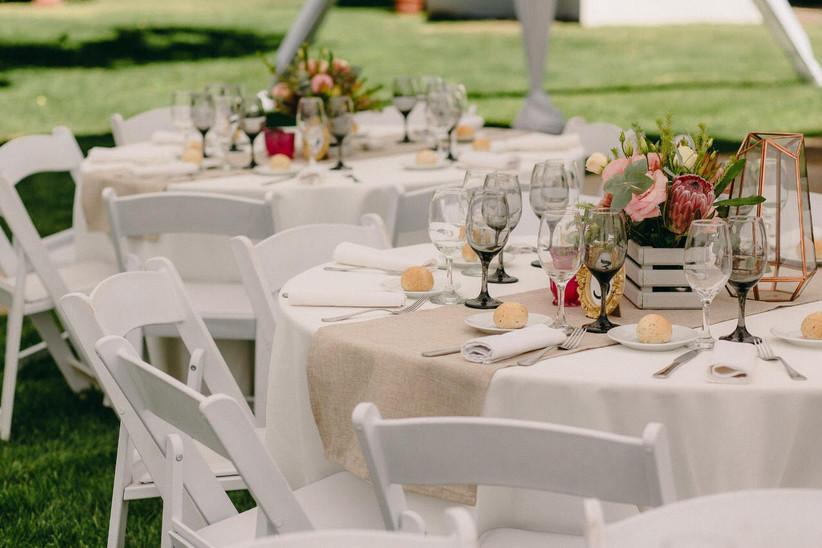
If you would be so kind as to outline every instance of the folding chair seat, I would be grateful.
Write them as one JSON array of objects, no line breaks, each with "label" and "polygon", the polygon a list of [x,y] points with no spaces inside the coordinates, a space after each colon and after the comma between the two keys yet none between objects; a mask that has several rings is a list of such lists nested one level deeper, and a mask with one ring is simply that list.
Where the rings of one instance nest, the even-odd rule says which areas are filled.
[{"label": "folding chair seat", "polygon": [[[401,485],[478,485],[477,510],[481,546],[583,546],[582,532],[522,530],[499,523],[495,516],[483,516],[483,506],[486,486],[502,486],[579,496],[595,496],[612,502],[645,506],[658,506],[674,500],[675,494],[670,457],[664,427],[657,423],[650,423],[640,438],[532,421],[471,417],[437,417],[384,420],[373,403],[361,403],[354,409],[353,420],[387,529],[413,531],[425,531],[425,520],[408,508]],[[520,508],[523,514],[551,514],[551,508]],[[582,515],[581,501],[577,511]]]},{"label": "folding chair seat", "polygon": [[[160,458],[145,460],[164,500],[164,546],[171,537],[186,546],[218,546],[252,540],[266,535],[310,530],[318,527],[372,529],[382,528],[377,501],[369,484],[352,476],[347,472],[340,472],[296,491],[290,489],[283,476],[254,432],[253,423],[237,400],[223,394],[203,395],[143,361],[127,340],[116,336],[107,336],[96,343],[97,352],[120,391],[150,436],[132,436],[141,454],[154,454]],[[192,440],[196,440],[234,463],[258,506],[239,514],[209,471]],[[435,524],[448,504],[442,500],[429,499],[420,511]],[[187,501],[197,510],[193,515],[184,508]]]},{"label": "folding chair seat", "polygon": [[[361,225],[325,224],[304,225],[279,232],[255,244],[246,236],[236,236],[231,243],[234,255],[257,321],[257,335],[255,363],[259,365],[255,370],[255,386],[268,387],[268,366],[270,360],[276,323],[275,316],[275,296],[287,280],[308,269],[331,260],[334,249],[339,243],[350,242],[381,249],[389,247],[387,232],[382,220],[377,214],[365,214],[361,220]],[[265,389],[254,400],[255,415],[261,419],[265,416]]]},{"label": "folding chair seat", "polygon": [[392,244],[396,246],[430,242],[427,234],[429,206],[434,193],[441,188],[447,188],[454,185],[440,185],[408,191],[399,186],[395,189],[397,196],[395,205],[387,220],[389,231],[392,236]]},{"label": "folding chair seat", "polygon": [[155,131],[173,131],[175,128],[172,121],[171,107],[161,107],[140,113],[125,120],[122,115],[118,113],[113,114],[110,119],[110,124],[115,145],[119,146],[144,141],[149,141]]},{"label": "folding chair seat", "polygon": [[[0,403],[0,439],[8,440],[10,436],[17,374],[21,360],[44,349],[49,351],[72,390],[79,391],[89,386],[93,378],[91,369],[77,359],[62,335],[62,330],[51,315],[59,298],[69,291],[88,291],[101,280],[115,272],[114,266],[101,261],[76,262],[72,229],[41,238],[17,191],[16,185],[32,174],[47,172],[69,172],[74,180],[78,180],[83,156],[72,133],[66,128],[57,126],[50,135],[34,135],[17,138],[0,146],[0,212],[10,229],[12,242],[0,231],[0,302],[8,308],[2,399]],[[25,316],[30,317],[44,342],[20,351],[22,323]]]}]

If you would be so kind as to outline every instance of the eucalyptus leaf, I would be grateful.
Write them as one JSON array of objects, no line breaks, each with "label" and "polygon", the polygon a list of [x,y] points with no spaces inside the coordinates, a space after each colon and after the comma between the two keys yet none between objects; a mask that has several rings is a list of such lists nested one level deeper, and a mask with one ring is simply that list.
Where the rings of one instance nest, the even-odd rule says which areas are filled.
[{"label": "eucalyptus leaf", "polygon": [[613,196],[610,207],[611,212],[618,212],[623,210],[631,200],[632,196],[631,192],[623,192],[625,191],[613,194]]}]

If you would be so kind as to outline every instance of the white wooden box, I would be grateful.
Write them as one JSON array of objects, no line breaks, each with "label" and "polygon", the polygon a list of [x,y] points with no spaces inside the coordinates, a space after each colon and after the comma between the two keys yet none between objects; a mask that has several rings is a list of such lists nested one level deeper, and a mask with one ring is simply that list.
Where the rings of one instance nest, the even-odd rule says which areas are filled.
[{"label": "white wooden box", "polygon": [[698,309],[702,306],[699,298],[691,289],[683,271],[684,249],[655,248],[647,246],[641,246],[629,240],[628,249],[628,257],[625,262],[626,281],[624,295],[640,309]]}]

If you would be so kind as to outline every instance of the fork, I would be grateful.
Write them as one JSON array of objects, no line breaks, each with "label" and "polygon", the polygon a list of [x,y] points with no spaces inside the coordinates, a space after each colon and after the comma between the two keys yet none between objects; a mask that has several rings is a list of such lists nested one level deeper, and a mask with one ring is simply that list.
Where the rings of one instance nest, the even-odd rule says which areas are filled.
[{"label": "fork", "polygon": [[562,350],[571,350],[577,348],[580,344],[584,335],[587,331],[587,327],[585,326],[574,329],[564,342],[558,345],[553,345],[549,346],[539,353],[537,356],[518,361],[518,365],[523,366],[530,366],[542,360],[547,354],[547,353],[555,348]]},{"label": "fork", "polygon": [[361,310],[338,316],[323,318],[320,320],[323,322],[335,322],[345,320],[366,313],[378,311],[384,311],[394,315],[399,315],[415,311],[422,307],[428,301],[429,297],[424,297],[417,300],[413,303],[401,309],[377,308],[373,308],[365,310]]},{"label": "fork", "polygon": [[753,342],[760,358],[767,361],[772,361],[779,360],[785,368],[791,379],[796,380],[808,380],[805,376],[795,370],[781,357],[775,354],[768,342],[763,339],[760,339]]}]

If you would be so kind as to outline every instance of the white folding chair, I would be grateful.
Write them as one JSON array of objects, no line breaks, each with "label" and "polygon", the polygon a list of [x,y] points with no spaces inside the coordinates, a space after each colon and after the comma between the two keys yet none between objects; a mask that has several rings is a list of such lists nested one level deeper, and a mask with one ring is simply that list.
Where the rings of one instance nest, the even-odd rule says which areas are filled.
[{"label": "white folding chair", "polygon": [[[377,214],[365,214],[361,220],[361,225],[327,224],[306,225],[279,232],[255,245],[248,237],[238,236],[232,239],[232,247],[238,267],[256,317],[257,329],[255,352],[255,386],[268,387],[268,367],[270,360],[276,323],[275,316],[275,295],[288,279],[310,268],[329,261],[336,246],[343,242],[352,242],[380,249],[389,247],[387,232],[382,220]],[[254,406],[256,416],[261,420],[265,418],[266,393],[264,389],[255,395]]]},{"label": "white folding chair", "polygon": [[[192,357],[188,370],[188,385],[199,392],[202,384],[209,393],[223,393],[235,399],[243,412],[249,419],[253,418],[240,390],[201,318],[195,313],[181,280],[169,259],[158,257],[146,261],[145,270],[116,274],[100,283],[90,294],[70,293],[61,299],[60,304],[80,352],[92,366],[99,381],[121,420],[121,425],[114,479],[108,541],[109,548],[124,546],[129,500],[156,497],[160,494],[148,470],[150,461],[162,462],[162,456],[151,448],[149,435],[97,355],[94,345],[103,337],[109,335],[127,336],[151,325],[168,325],[182,340]],[[206,452],[206,460],[225,490],[244,489],[245,485],[232,463],[210,452]],[[142,458],[135,458],[134,446],[128,434],[141,439],[144,443],[137,443]]]},{"label": "white folding chair", "polygon": [[[389,215],[388,224],[392,238],[392,246],[430,242],[427,234],[428,218],[428,211],[431,199],[437,190],[454,186],[455,185],[440,185],[411,191],[404,191],[400,185],[396,187],[397,198],[393,210]],[[425,231],[424,237],[420,235]]]},{"label": "white folding chair", "polygon": [[462,507],[446,509],[447,535],[424,536],[417,534],[398,532],[383,532],[367,530],[351,530],[321,531],[287,534],[268,537],[236,548],[336,548],[345,547],[368,548],[473,548],[477,547],[476,527],[470,512]]},{"label": "white folding chair", "polygon": [[114,141],[116,146],[151,140],[152,135],[155,131],[164,130],[173,131],[175,128],[172,121],[171,107],[161,107],[140,113],[125,120],[122,115],[118,113],[113,114],[110,119],[110,124]]},{"label": "white folding chair", "polygon": [[[113,189],[107,188],[103,192],[118,264],[121,271],[132,270],[141,262],[131,245],[134,238],[152,235],[175,234],[193,234],[231,237],[243,235],[253,240],[261,240],[274,234],[275,228],[271,195],[267,194],[264,201],[218,194],[173,192],[150,193],[121,197],[117,197]],[[215,339],[256,340],[256,324],[255,315],[242,282],[208,281],[205,276],[194,280],[183,274],[185,286],[194,307]],[[204,256],[215,253],[214,246],[224,246],[226,255],[230,256],[229,243],[214,239],[212,247],[201,249]],[[145,335],[172,336],[166,327],[153,327],[144,330]],[[254,384],[254,396],[263,394],[267,386]]]},{"label": "white folding chair", "polygon": [[[122,337],[108,336],[96,343],[97,352],[123,395],[150,435],[150,440],[132,435],[139,453],[163,454],[166,463],[165,467],[153,460],[146,463],[164,500],[164,546],[171,535],[184,546],[210,547],[238,543],[277,533],[287,533],[314,529],[383,529],[379,508],[371,485],[347,472],[339,472],[295,491],[291,490],[254,430],[253,424],[236,400],[221,393],[206,397],[140,359],[133,347]],[[257,507],[239,514],[216,483],[191,438],[232,461],[257,503]],[[419,501],[408,498],[430,520],[438,520],[447,506],[445,502],[424,497]],[[187,494],[199,516],[183,514],[183,493]]]},{"label": "white folding chair", "polygon": [[598,122],[588,123],[583,117],[575,116],[568,120],[562,133],[567,134],[575,133],[579,135],[584,151],[586,158],[595,152],[601,152],[607,156],[611,148],[620,148],[620,134],[622,130],[619,126],[613,124],[602,122]]},{"label": "white folding chair", "polygon": [[[460,485],[499,486],[555,492],[578,496],[593,496],[614,502],[647,506],[658,506],[676,499],[667,441],[663,424],[649,423],[641,439],[586,429],[522,420],[471,417],[442,417],[383,420],[375,404],[362,402],[354,410],[353,421],[388,530],[425,531],[425,521],[407,507],[402,485]],[[496,528],[480,533],[482,545],[542,546],[552,542],[566,545],[574,538],[566,533],[528,532],[510,528]],[[482,493],[478,492],[478,507]]]},{"label": "white folding chair", "polygon": [[621,521],[607,524],[603,520],[601,503],[594,499],[586,499],[585,506],[587,525],[586,537],[590,548],[628,548],[652,546],[685,546],[767,548],[777,546],[789,546],[793,548],[816,548],[822,545],[822,489],[756,489],[723,493],[684,500],[649,510]]},{"label": "white folding chair", "polygon": [[[74,137],[67,128],[59,127],[50,135],[23,136],[0,145],[0,212],[12,233],[13,245],[0,230],[0,302],[8,307],[3,384],[0,405],[0,439],[8,441],[11,428],[17,373],[21,360],[44,349],[49,351],[72,390],[79,391],[89,386],[93,373],[86,365],[77,360],[52,315],[58,299],[70,290],[87,292],[102,279],[116,271],[113,266],[99,261],[77,262],[73,249],[73,236],[70,230],[41,239],[17,191],[16,184],[33,173],[69,171],[76,180],[83,156]],[[25,316],[30,317],[44,342],[20,351],[22,323]]]}]

